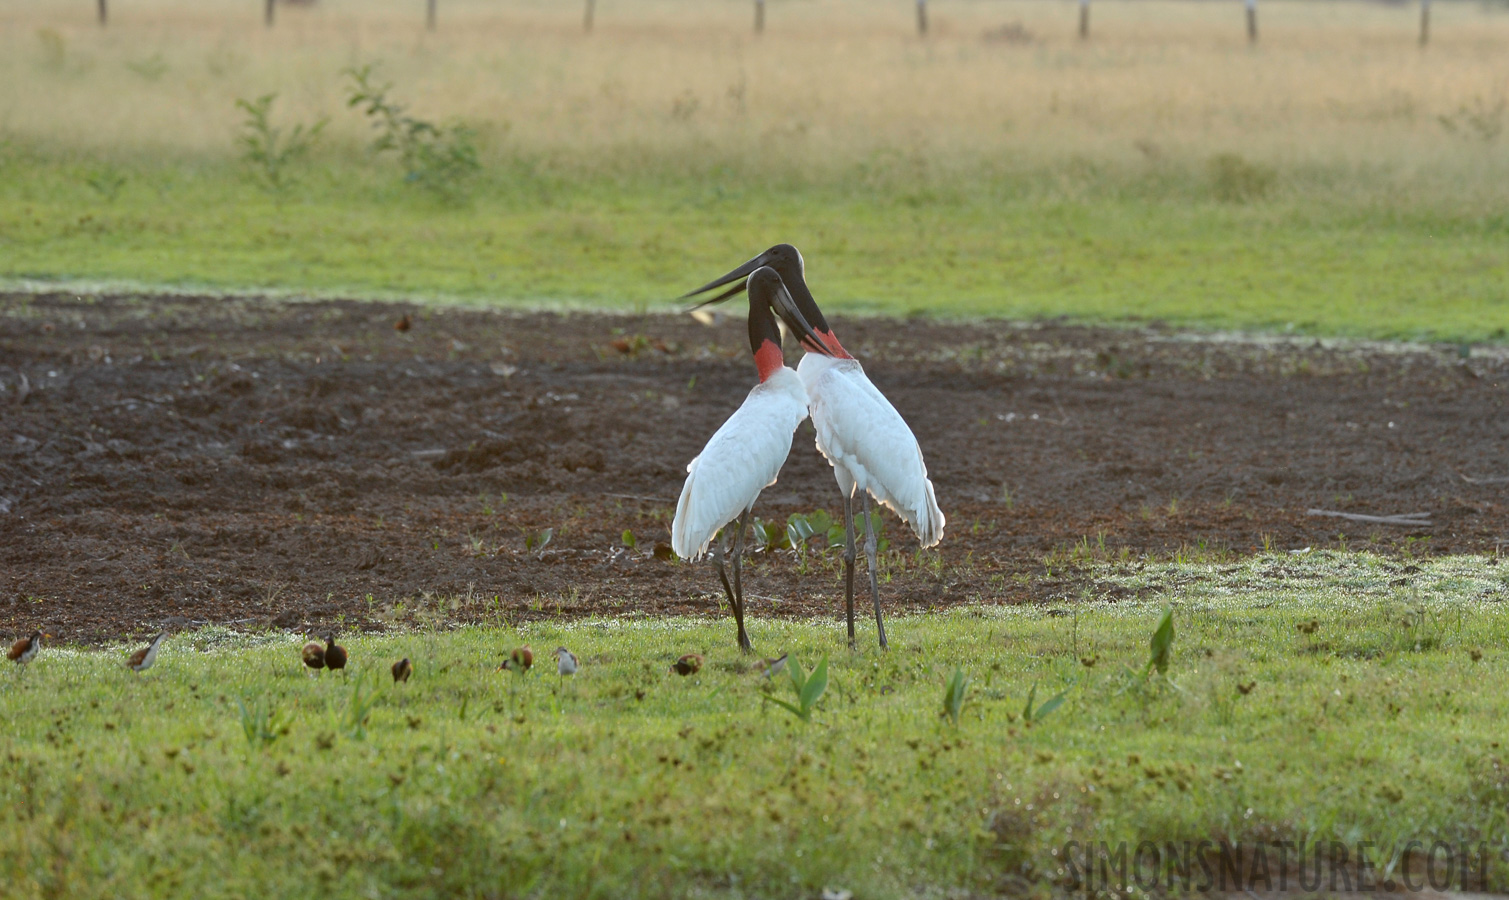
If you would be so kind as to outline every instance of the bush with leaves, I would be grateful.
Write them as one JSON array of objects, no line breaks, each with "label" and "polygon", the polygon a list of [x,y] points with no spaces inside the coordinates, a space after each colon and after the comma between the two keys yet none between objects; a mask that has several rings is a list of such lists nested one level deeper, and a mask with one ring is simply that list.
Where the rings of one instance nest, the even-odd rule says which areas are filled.
[{"label": "bush with leaves", "polygon": [[347,107],[359,109],[377,133],[372,145],[373,153],[395,153],[405,173],[405,180],[448,202],[463,200],[466,182],[480,171],[475,131],[460,123],[443,127],[407,114],[404,107],[392,101],[388,96],[393,84],[375,84],[371,65],[345,70],[351,82]]},{"label": "bush with leaves", "polygon": [[285,134],[284,130],[271,125],[271,112],[277,93],[263,95],[251,101],[236,99],[236,106],[246,114],[238,141],[242,148],[242,158],[251,168],[255,176],[265,189],[275,193],[283,191],[289,184],[288,171],[290,164],[306,155],[317,142],[329,119],[322,118],[311,126],[297,124]]}]

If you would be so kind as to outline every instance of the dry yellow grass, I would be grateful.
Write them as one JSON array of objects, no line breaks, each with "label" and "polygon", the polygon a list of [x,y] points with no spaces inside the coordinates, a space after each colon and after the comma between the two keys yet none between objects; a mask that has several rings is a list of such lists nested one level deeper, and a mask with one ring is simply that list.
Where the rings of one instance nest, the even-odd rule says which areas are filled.
[{"label": "dry yellow grass", "polygon": [[[237,98],[278,91],[283,122],[331,115],[332,147],[364,136],[356,115],[343,112],[344,67],[378,60],[396,95],[428,118],[469,120],[481,129],[488,152],[516,154],[548,166],[614,169],[728,165],[751,171],[824,173],[863,165],[944,174],[952,170],[1036,168],[1070,159],[1135,166],[1162,160],[1199,162],[1226,151],[1286,168],[1327,167],[1477,186],[1504,182],[1503,143],[1453,134],[1438,120],[1467,106],[1491,111],[1509,90],[1509,12],[1473,4],[1436,4],[1432,45],[1423,52],[1415,45],[1418,8],[1347,3],[1263,3],[1260,46],[1248,48],[1239,4],[1097,3],[1091,41],[1077,41],[1073,4],[934,0],[931,36],[918,39],[907,0],[772,1],[765,36],[751,34],[752,3],[714,0],[600,0],[595,34],[582,35],[580,3],[538,0],[440,0],[440,30],[427,35],[420,0],[323,0],[313,8],[280,7],[275,29],[263,29],[258,0],[113,0],[112,22],[102,31],[86,1],[11,0],[0,9],[0,135],[29,145],[99,154],[225,155],[233,152]],[[986,32],[1019,23],[1028,40],[989,39]]]}]

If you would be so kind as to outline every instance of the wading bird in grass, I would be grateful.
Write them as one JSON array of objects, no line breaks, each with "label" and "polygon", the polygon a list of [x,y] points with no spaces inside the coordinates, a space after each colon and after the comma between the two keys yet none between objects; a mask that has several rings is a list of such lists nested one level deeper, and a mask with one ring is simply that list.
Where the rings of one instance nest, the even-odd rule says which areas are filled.
[{"label": "wading bird in grass", "polygon": [[579,670],[579,661],[576,655],[563,646],[556,648],[554,652],[557,663],[558,674],[562,676],[574,675]]},{"label": "wading bird in grass", "polygon": [[729,289],[701,302],[698,307],[723,301],[745,289],[744,277],[765,266],[776,270],[801,315],[820,336],[824,352],[805,354],[796,370],[807,393],[819,451],[829,460],[845,503],[845,602],[850,646],[855,644],[853,580],[856,557],[854,502],[857,493],[862,498],[866,535],[865,548],[880,647],[887,645],[878,590],[877,549],[870,504],[871,496],[909,523],[924,548],[936,545],[942,538],[945,519],[937,503],[918,442],[900,414],[866,376],[859,362],[843,348],[819,309],[804,279],[804,260],[794,246],[780,243],[721,277],[685,295],[688,299],[735,281]]},{"label": "wading bird in grass", "polygon": [[528,672],[532,667],[534,659],[532,649],[528,644],[514,649],[509,658],[498,667],[499,671],[506,670],[511,671],[518,675],[522,675]]},{"label": "wading bird in grass", "polygon": [[20,667],[19,671],[24,674],[25,668],[37,655],[41,647],[43,635],[40,631],[35,631],[27,637],[16,640],[10,648],[7,655],[8,659],[17,663]]},{"label": "wading bird in grass", "polygon": [[126,664],[133,672],[141,673],[152,667],[155,661],[161,643],[168,635],[167,630],[162,630],[146,646],[135,651],[127,658]]},{"label": "wading bird in grass", "polygon": [[670,671],[684,677],[697,673],[702,667],[704,659],[700,654],[690,653],[678,658],[670,667]]},{"label": "wading bird in grass", "polygon": [[331,670],[342,670],[343,674],[348,660],[348,655],[345,648],[335,643],[333,633],[326,636],[326,646],[324,650],[324,665]]},{"label": "wading bird in grass", "polygon": [[[711,545],[716,568],[736,620],[738,646],[746,652],[753,649],[745,627],[742,582],[743,543],[753,505],[764,488],[774,483],[791,449],[794,432],[808,414],[808,396],[797,373],[784,365],[777,315],[781,317],[813,355],[825,352],[820,339],[800,313],[775,269],[757,267],[745,274],[749,301],[748,337],[760,380],[733,415],[715,433],[699,455],[690,462],[672,526],[672,550],[684,559],[701,559]],[[737,519],[732,541],[732,585],[724,564],[725,540],[717,540],[718,531]]]},{"label": "wading bird in grass", "polygon": [[402,682],[406,683],[413,671],[413,666],[409,658],[405,657],[392,665],[391,670],[394,683]]},{"label": "wading bird in grass", "polygon": [[303,662],[311,671],[311,676],[317,674],[318,670],[325,668],[325,648],[316,640],[310,640],[302,647],[301,656]]}]

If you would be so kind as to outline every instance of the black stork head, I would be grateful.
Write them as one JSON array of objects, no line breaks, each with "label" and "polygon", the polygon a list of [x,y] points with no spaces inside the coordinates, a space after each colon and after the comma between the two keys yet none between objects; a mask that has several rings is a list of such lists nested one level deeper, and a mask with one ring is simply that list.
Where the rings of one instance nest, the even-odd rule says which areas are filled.
[{"label": "black stork head", "polygon": [[832,355],[829,349],[797,307],[782,279],[772,267],[759,267],[750,273],[743,286],[747,289],[749,301],[748,330],[750,343],[762,382],[783,365],[781,338],[775,315],[783,320],[808,351],[824,355]]},{"label": "black stork head", "polygon": [[770,268],[778,275],[788,291],[796,310],[820,337],[833,356],[848,357],[837,340],[806,284],[804,274],[804,261],[799,251],[791,244],[776,245],[724,275],[685,295],[680,299],[688,299],[732,283],[726,290],[699,302],[694,309],[722,302],[746,290],[748,277],[761,268]]}]

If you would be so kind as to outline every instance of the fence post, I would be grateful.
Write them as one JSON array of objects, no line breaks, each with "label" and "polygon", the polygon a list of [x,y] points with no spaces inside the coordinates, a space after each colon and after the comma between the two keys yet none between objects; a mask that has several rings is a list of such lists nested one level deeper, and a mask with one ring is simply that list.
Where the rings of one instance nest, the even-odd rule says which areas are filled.
[{"label": "fence post", "polygon": [[1258,41],[1257,18],[1257,0],[1245,0],[1247,28],[1247,32],[1249,43],[1254,44]]},{"label": "fence post", "polygon": [[591,33],[593,29],[595,13],[595,0],[586,0],[583,23],[584,33]]},{"label": "fence post", "polygon": [[275,0],[265,0],[264,21],[266,27],[270,28],[274,26],[275,8]]},{"label": "fence post", "polygon": [[1079,38],[1086,41],[1089,37],[1090,13],[1090,0],[1079,0]]},{"label": "fence post", "polygon": [[97,0],[98,24],[102,27],[106,26],[107,22],[107,0]]},{"label": "fence post", "polygon": [[427,0],[426,5],[426,24],[427,30],[432,32],[436,30],[437,20],[437,0]]},{"label": "fence post", "polygon": [[1421,0],[1421,10],[1419,40],[1419,46],[1423,48],[1428,44],[1429,36],[1430,12],[1431,0]]},{"label": "fence post", "polygon": [[756,34],[763,33],[765,25],[765,17],[766,7],[765,0],[755,0],[755,10],[754,29]]},{"label": "fence post", "polygon": [[926,4],[928,0],[917,0],[917,23],[919,35],[925,36],[928,30],[927,9]]}]

